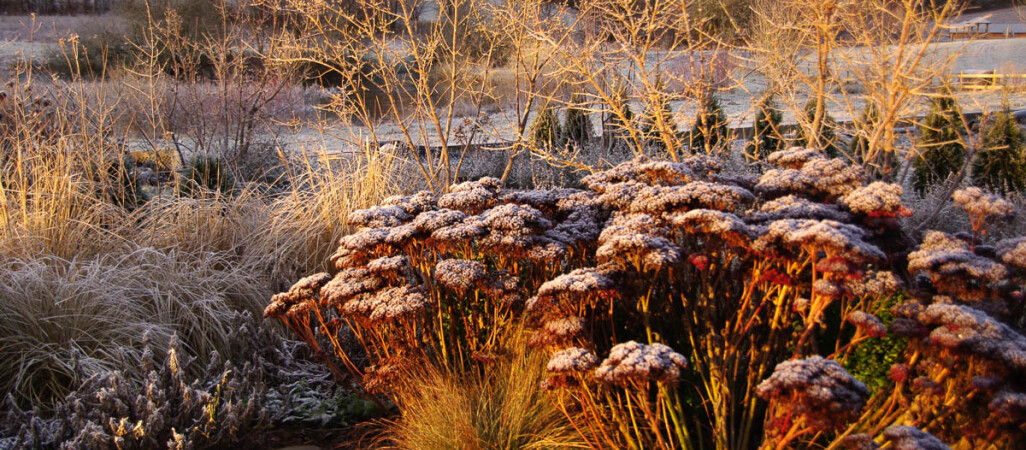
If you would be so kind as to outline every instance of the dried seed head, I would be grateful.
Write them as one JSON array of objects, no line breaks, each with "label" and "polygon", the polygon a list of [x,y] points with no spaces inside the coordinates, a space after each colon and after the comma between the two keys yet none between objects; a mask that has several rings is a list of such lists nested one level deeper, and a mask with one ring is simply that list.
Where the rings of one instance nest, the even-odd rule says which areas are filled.
[{"label": "dried seed head", "polygon": [[851,221],[851,215],[840,210],[836,205],[831,205],[814,202],[792,195],[788,195],[764,203],[758,211],[749,215],[748,220],[752,222],[769,222],[777,220],[788,219],[831,220],[844,223]]},{"label": "dried seed head", "polygon": [[464,292],[472,288],[485,278],[486,267],[481,263],[473,260],[457,259],[446,259],[438,262],[435,266],[435,270],[434,277],[441,285],[459,292]]},{"label": "dried seed head", "polygon": [[847,316],[846,320],[868,336],[876,338],[886,336],[887,333],[886,328],[882,322],[875,316],[862,311],[853,311]]},{"label": "dried seed head", "polygon": [[581,373],[589,371],[596,367],[599,361],[597,357],[591,352],[585,349],[576,347],[558,351],[552,356],[547,364],[546,368],[549,372],[561,374],[574,373]]},{"label": "dried seed head", "polygon": [[430,234],[439,229],[459,223],[465,219],[466,215],[462,212],[449,209],[441,209],[437,210],[426,211],[420,214],[413,220],[412,225],[419,231],[423,233]]},{"label": "dried seed head", "polygon": [[657,343],[650,346],[633,341],[618,344],[611,349],[610,354],[595,372],[596,379],[608,384],[626,387],[633,383],[646,383],[650,381],[673,384],[679,379],[682,370],[687,368],[687,361],[685,357],[665,345]]},{"label": "dried seed head", "polygon": [[969,188],[957,190],[953,193],[952,198],[958,206],[971,216],[982,218],[1000,218],[1012,216],[1015,212],[1014,206],[999,195],[988,193],[977,187],[969,187]]},{"label": "dried seed head", "polygon": [[948,446],[932,435],[911,426],[891,426],[883,431],[884,442],[890,444],[890,448],[898,450],[951,450]]},{"label": "dried seed head", "polygon": [[774,152],[767,156],[768,163],[787,168],[799,169],[807,162],[813,159],[825,159],[826,155],[817,149],[813,148],[792,147]]},{"label": "dried seed head", "polygon": [[824,430],[835,429],[860,414],[870,393],[865,385],[853,377],[836,361],[825,359],[818,355],[809,358],[786,361],[777,365],[772,375],[757,386],[756,393],[763,399],[780,402],[789,406],[789,413],[796,413],[802,416],[813,429]]},{"label": "dried seed head", "polygon": [[469,181],[452,186],[450,193],[441,196],[438,200],[438,207],[458,210],[470,214],[476,214],[493,206],[497,201],[501,183],[498,179],[486,177],[476,181]]},{"label": "dried seed head", "polygon": [[897,216],[902,210],[901,198],[903,191],[901,185],[892,183],[874,182],[866,186],[855,189],[840,199],[839,203],[858,214],[869,215],[882,215]]},{"label": "dried seed head", "polygon": [[413,217],[401,207],[397,206],[375,206],[373,207],[354,211],[349,214],[347,222],[351,225],[363,228],[382,228],[398,226],[407,222]]}]

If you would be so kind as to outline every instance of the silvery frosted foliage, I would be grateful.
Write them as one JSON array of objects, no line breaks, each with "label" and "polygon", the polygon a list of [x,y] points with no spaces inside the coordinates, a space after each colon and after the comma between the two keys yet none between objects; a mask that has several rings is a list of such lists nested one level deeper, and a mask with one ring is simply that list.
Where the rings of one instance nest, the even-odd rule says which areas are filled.
[{"label": "silvery frosted foliage", "polygon": [[896,450],[950,450],[950,447],[934,436],[917,428],[910,426],[891,426],[884,430],[883,437],[885,443],[889,444],[888,448]]},{"label": "silvery frosted foliage", "polygon": [[841,256],[856,261],[885,260],[885,254],[877,247],[864,241],[865,232],[862,228],[849,224],[828,220],[778,220],[769,224],[766,230],[753,244],[753,249],[757,251],[772,251],[791,248],[801,248],[811,251],[821,250],[832,256]]},{"label": "silvery frosted foliage", "polygon": [[581,373],[589,371],[595,368],[599,362],[597,356],[587,349],[574,347],[561,350],[553,354],[546,366],[546,370],[553,373]]},{"label": "silvery frosted foliage", "polygon": [[436,264],[434,277],[442,286],[462,292],[471,288],[485,278],[486,267],[481,263],[473,260],[457,259],[448,259],[440,261]]},{"label": "silvery frosted foliage", "polygon": [[486,177],[478,180],[461,183],[452,186],[450,193],[440,196],[437,203],[439,207],[461,211],[468,214],[476,214],[495,205],[501,185],[501,181],[491,177]]},{"label": "silvery frosted foliage", "polygon": [[998,242],[996,250],[998,254],[1003,262],[1020,270],[1026,270],[1026,237],[1018,237],[1020,238],[1006,239]]},{"label": "silvery frosted foliage", "polygon": [[319,297],[319,292],[322,287],[331,280],[331,276],[326,273],[318,273],[303,278],[291,286],[287,292],[277,294],[272,296],[270,304],[265,308],[264,317],[278,317],[283,314],[293,305],[307,301],[316,301]]},{"label": "silvery frosted foliage", "polygon": [[[147,344],[144,352],[141,377],[119,371],[103,372],[89,376],[79,367],[85,381],[62,402],[58,403],[49,419],[42,418],[39,411],[21,411],[8,395],[5,416],[0,428],[0,448],[73,449],[128,449],[236,447],[247,441],[248,433],[282,419],[287,412],[270,402],[266,379],[291,364],[289,360],[268,361],[258,358],[239,367],[223,360],[214,352],[206,368],[200,370],[200,377],[189,383],[186,372],[192,369],[194,359],[182,353],[178,340],[174,337],[162,365],[152,367],[153,354]],[[256,335],[242,325],[232,330],[232,337],[240,341],[263,340],[268,336]],[[253,318],[240,315],[235,321],[249,323]],[[258,354],[266,354],[267,348],[256,347]],[[310,372],[311,382],[316,381]]]},{"label": "silvery frosted foliage", "polygon": [[687,359],[667,346],[657,343],[650,345],[642,344],[635,341],[629,341],[614,346],[611,350],[609,355],[595,371],[596,379],[605,383],[625,387],[637,382],[643,383],[653,381],[664,383],[676,383],[680,376],[682,370],[687,368]]},{"label": "silvery frosted foliage", "polygon": [[879,181],[853,190],[839,199],[839,203],[855,213],[866,215],[877,214],[897,214],[902,208],[901,198],[903,191],[901,185]]},{"label": "silvery frosted foliage", "polygon": [[952,198],[958,206],[971,216],[1000,218],[1010,216],[1014,214],[1015,210],[1013,205],[999,195],[989,193],[977,187],[969,187],[969,188],[957,190],[953,193]]},{"label": "silvery frosted foliage", "polygon": [[913,318],[923,325],[932,329],[929,334],[929,343],[961,352],[970,353],[991,360],[998,361],[1015,370],[1026,371],[1026,338],[1011,328],[981,311],[964,305],[935,303],[928,306]]},{"label": "silvery frosted foliage", "polygon": [[767,160],[771,164],[787,168],[799,169],[807,162],[813,159],[826,159],[826,154],[815,148],[791,147],[786,149],[777,151],[768,155]]},{"label": "silvery frosted foliage", "polygon": [[809,358],[786,361],[778,364],[770,377],[759,384],[755,392],[763,399],[777,403],[792,413],[802,416],[813,429],[825,430],[838,428],[860,414],[870,393],[864,384],[850,375],[838,362],[817,355]]},{"label": "silvery frosted foliage", "polygon": [[788,195],[769,201],[762,204],[757,211],[748,214],[747,219],[752,222],[768,222],[785,219],[831,220],[841,222],[847,222],[851,220],[851,215],[840,210],[836,205],[819,203],[792,195]]}]

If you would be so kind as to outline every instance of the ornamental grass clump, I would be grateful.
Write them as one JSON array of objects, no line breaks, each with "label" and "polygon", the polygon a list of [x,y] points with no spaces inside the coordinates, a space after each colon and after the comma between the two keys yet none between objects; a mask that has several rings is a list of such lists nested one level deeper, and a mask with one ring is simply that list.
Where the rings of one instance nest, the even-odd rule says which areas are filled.
[{"label": "ornamental grass clump", "polygon": [[[427,193],[387,200],[383,206],[356,212],[349,219],[360,229],[340,240],[330,281],[320,274],[275,297],[274,313],[306,340],[315,334],[344,364],[344,376],[363,381],[367,390],[395,403],[406,416],[424,408],[431,394],[417,387],[425,370],[451,381],[492,374],[524,352],[551,357],[537,367],[544,375],[537,385],[582,444],[594,448],[837,448],[845,442],[895,442],[912,433],[886,431],[911,424],[940,440],[965,447],[1008,445],[1026,437],[1020,423],[991,416],[991,410],[1018,414],[1023,384],[1011,375],[1023,367],[1023,293],[1026,246],[1020,237],[991,245],[980,240],[1003,208],[976,208],[977,203],[1002,204],[977,195],[962,208],[981,217],[978,230],[964,238],[929,231],[919,243],[902,229],[900,218],[908,214],[900,185],[867,181],[862,170],[817,149],[792,148],[767,155],[769,169],[757,180],[726,172],[722,163],[705,155],[672,162],[638,158],[582,178],[583,189],[511,190],[492,178],[466,182],[437,198]],[[873,384],[851,376],[868,372],[847,365],[863,363],[883,367]],[[886,349],[879,356],[861,350],[879,346]]]}]

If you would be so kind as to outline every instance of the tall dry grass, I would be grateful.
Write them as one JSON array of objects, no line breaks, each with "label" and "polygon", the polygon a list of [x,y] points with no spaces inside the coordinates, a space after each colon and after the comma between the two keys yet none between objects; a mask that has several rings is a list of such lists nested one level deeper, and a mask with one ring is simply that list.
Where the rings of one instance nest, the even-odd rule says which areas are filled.
[{"label": "tall dry grass", "polygon": [[389,428],[389,434],[397,448],[430,450],[439,449],[532,449],[583,448],[587,447],[567,420],[553,396],[537,387],[546,377],[545,367],[546,355],[542,351],[527,348],[525,341],[510,345],[512,354],[480,369],[457,374],[428,370],[399,395],[404,416]]},{"label": "tall dry grass", "polygon": [[398,189],[400,163],[387,152],[367,151],[364,155],[331,156],[318,151],[300,159],[279,155],[284,174],[276,194],[258,185],[247,185],[231,193],[207,192],[189,197],[176,196],[167,183],[144,195],[137,186],[138,168],[128,159],[130,135],[122,128],[121,98],[99,91],[88,81],[50,82],[23,65],[17,79],[5,90],[0,123],[0,253],[3,257],[0,283],[0,359],[13,362],[2,367],[0,388],[24,404],[45,407],[77,387],[79,373],[139,368],[144,334],[160,349],[177,333],[186,352],[203,358],[215,350],[228,359],[250,356],[228,345],[229,318],[241,311],[259,312],[272,292],[301,274],[322,269],[330,245],[347,231],[342,221],[349,211],[374,204]]}]

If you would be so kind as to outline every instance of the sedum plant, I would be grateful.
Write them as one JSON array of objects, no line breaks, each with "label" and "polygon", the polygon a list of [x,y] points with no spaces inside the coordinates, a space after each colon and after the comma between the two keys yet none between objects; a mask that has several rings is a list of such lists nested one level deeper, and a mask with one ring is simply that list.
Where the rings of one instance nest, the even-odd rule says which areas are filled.
[{"label": "sedum plant", "polygon": [[[1008,447],[1024,437],[1022,400],[1026,388],[1014,375],[1026,360],[1022,293],[1026,246],[1022,238],[990,246],[932,231],[919,243],[902,232],[898,220],[908,214],[900,184],[864,181],[862,169],[815,148],[794,147],[767,155],[771,168],[758,177],[731,174],[711,155],[695,155],[678,162],[639,158],[584,177],[582,189],[510,190],[491,178],[461,183],[441,197],[426,193],[388,198],[379,206],[354,212],[347,219],[358,231],[340,240],[332,273],[315,274],[273,298],[264,315],[278,319],[314,347],[322,334],[341,362],[337,370],[361,380],[366,391],[387,397],[405,414],[412,399],[422,399],[416,379],[426,370],[458,377],[491,371],[492,365],[518,354],[508,335],[525,336],[533,348],[550,354],[541,384],[582,440],[594,448],[830,448],[958,444],[965,448]],[[873,390],[843,368],[861,346],[892,337],[887,382],[875,381]],[[956,192],[955,199],[983,230],[1005,211],[996,199]],[[357,352],[346,345],[350,338],[360,345]]]}]

